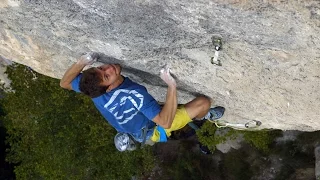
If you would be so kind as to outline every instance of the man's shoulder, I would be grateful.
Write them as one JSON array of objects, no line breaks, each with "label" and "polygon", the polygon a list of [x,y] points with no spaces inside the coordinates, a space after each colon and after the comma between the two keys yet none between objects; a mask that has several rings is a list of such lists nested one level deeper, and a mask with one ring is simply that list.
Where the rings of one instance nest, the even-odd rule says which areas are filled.
[{"label": "man's shoulder", "polygon": [[124,85],[125,83],[125,88],[140,89],[146,90],[146,87],[138,83],[131,80],[130,78],[126,77],[125,76]]}]

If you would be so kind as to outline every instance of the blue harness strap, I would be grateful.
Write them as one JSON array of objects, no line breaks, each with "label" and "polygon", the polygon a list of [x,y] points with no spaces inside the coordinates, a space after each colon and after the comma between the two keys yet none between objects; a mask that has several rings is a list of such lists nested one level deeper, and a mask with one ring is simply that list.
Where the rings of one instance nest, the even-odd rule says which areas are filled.
[{"label": "blue harness strap", "polygon": [[157,127],[157,131],[158,130],[160,134],[160,138],[159,142],[167,142],[167,138],[166,133],[164,129],[163,127],[162,129],[162,127],[158,125]]}]

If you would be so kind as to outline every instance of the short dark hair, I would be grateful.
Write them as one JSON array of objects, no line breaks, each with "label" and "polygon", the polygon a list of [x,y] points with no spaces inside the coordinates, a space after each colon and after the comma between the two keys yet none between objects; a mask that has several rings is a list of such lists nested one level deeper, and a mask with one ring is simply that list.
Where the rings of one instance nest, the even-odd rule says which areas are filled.
[{"label": "short dark hair", "polygon": [[83,71],[79,86],[80,91],[86,95],[91,96],[89,97],[93,98],[97,97],[105,93],[108,87],[107,86],[103,86],[101,85],[102,79],[102,77],[100,77],[95,68],[90,68],[84,71]]}]

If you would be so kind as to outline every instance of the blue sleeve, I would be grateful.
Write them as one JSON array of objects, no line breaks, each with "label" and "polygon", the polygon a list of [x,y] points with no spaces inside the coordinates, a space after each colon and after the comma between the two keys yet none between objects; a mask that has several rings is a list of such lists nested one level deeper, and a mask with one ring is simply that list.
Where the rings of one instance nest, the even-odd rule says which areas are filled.
[{"label": "blue sleeve", "polygon": [[71,83],[72,89],[77,92],[81,92],[79,88],[80,81],[82,74],[79,74]]},{"label": "blue sleeve", "polygon": [[[140,110],[149,120],[153,120],[155,116],[159,114],[161,110],[160,106],[156,100],[149,94],[145,88],[144,89],[140,89],[142,90],[139,92],[144,95],[144,101],[143,105]],[[141,92],[141,91],[145,91],[143,92]]]}]

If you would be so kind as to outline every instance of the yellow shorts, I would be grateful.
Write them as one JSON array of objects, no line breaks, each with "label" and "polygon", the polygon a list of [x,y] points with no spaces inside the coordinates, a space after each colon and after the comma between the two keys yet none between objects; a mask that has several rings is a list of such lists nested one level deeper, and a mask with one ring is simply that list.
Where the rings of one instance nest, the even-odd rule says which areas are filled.
[{"label": "yellow shorts", "polygon": [[[190,122],[192,121],[188,114],[187,113],[185,108],[183,105],[178,107],[172,124],[170,129],[165,129],[165,130],[167,137],[169,137],[171,136],[171,132],[174,131],[181,129],[185,126]],[[150,139],[151,141],[155,142],[159,142],[160,138],[160,134],[156,127],[155,128],[153,134]]]}]

